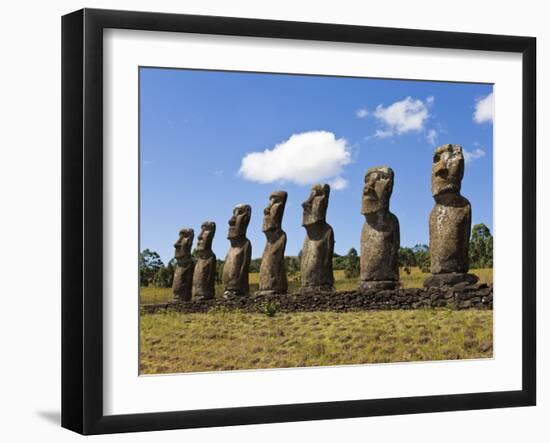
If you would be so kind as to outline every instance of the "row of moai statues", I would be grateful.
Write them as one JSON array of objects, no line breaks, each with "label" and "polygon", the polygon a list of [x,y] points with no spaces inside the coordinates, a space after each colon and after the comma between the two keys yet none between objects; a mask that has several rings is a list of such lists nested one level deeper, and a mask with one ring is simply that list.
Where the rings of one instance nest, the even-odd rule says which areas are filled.
[{"label": "row of moai statues", "polygon": [[[423,284],[428,287],[453,286],[462,283],[471,284],[477,282],[477,277],[468,273],[468,252],[471,224],[471,205],[459,192],[464,172],[464,158],[461,146],[448,144],[437,148],[434,154],[432,168],[432,194],[436,203],[430,214],[429,225],[431,263],[431,275]],[[365,218],[361,236],[359,291],[366,294],[377,290],[395,289],[399,287],[398,257],[400,244],[399,220],[389,209],[394,180],[394,171],[388,167],[374,167],[367,170],[362,196],[361,212]],[[332,261],[335,241],[333,229],[326,221],[330,192],[329,184],[317,184],[312,187],[309,197],[302,205],[303,213],[302,225],[306,231],[300,264],[302,293],[332,292],[334,288]],[[173,293],[177,299],[186,300],[193,298],[214,299],[216,258],[211,248],[216,226],[214,222],[203,222],[197,244],[197,260],[194,265],[191,255],[193,229],[182,229],[175,245],[177,261],[173,285]],[[264,210],[262,229],[267,240],[261,260],[258,295],[285,294],[288,288],[285,260],[286,234],[281,227],[287,198],[286,191],[276,191],[271,194],[268,206]],[[249,269],[253,245],[245,235],[251,216],[251,206],[244,204],[236,206],[229,221],[228,238],[230,245],[225,262],[222,279],[225,297],[249,295]]]}]

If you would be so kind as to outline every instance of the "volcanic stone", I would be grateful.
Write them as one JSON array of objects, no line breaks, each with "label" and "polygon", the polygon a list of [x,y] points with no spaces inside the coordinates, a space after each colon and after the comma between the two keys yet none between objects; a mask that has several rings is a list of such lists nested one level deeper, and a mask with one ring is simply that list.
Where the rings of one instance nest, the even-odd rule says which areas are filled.
[{"label": "volcanic stone", "polygon": [[187,301],[191,300],[192,292],[192,286],[194,265],[191,253],[191,249],[193,241],[194,233],[193,229],[181,229],[179,233],[179,237],[174,245],[176,262],[172,287],[172,291],[175,299],[182,301]]},{"label": "volcanic stone", "polygon": [[269,204],[264,210],[264,216],[262,230],[266,236],[267,242],[262,257],[260,269],[259,290],[257,295],[283,294],[287,292],[288,286],[285,261],[286,234],[282,229],[282,220],[287,199],[287,193],[283,191],[276,191],[271,194]]},{"label": "volcanic stone", "polygon": [[196,250],[197,258],[194,270],[193,279],[192,294],[194,298],[203,299],[213,299],[215,296],[216,258],[212,250],[212,242],[215,234],[216,226],[214,222],[205,221],[201,227],[201,232],[198,237]]},{"label": "volcanic stone", "polygon": [[471,225],[471,206],[468,200],[460,194],[461,183],[464,172],[464,158],[462,148],[458,145],[446,144],[437,148],[434,154],[432,168],[432,193],[436,203],[430,214],[429,225],[431,269],[433,276],[425,279],[424,286],[438,286],[451,285],[466,281],[474,284],[478,277],[467,274],[469,267],[468,255]]},{"label": "volcanic stone", "polygon": [[246,237],[246,232],[251,216],[251,207],[248,205],[237,205],[234,209],[233,214],[229,221],[228,238],[230,242],[230,247],[225,260],[222,279],[224,287],[224,297],[241,296],[247,296],[249,293],[249,268],[251,259],[252,249],[251,243]]},{"label": "volcanic stone", "polygon": [[371,290],[378,290],[395,289],[399,280],[398,255],[400,240],[399,222],[396,216],[389,211],[389,202],[393,188],[394,176],[393,169],[386,167],[375,167],[368,170],[365,177],[365,184],[363,189],[361,213],[366,217],[361,236],[360,277],[360,292],[365,293]]},{"label": "volcanic stone", "polygon": [[330,188],[328,184],[318,184],[313,186],[309,198],[302,204],[303,210],[303,220],[302,224],[306,230],[306,236],[303,247],[300,266],[301,270],[301,293],[334,291],[334,282],[332,260],[334,248],[334,234],[331,226],[326,223],[326,213],[329,200]]}]

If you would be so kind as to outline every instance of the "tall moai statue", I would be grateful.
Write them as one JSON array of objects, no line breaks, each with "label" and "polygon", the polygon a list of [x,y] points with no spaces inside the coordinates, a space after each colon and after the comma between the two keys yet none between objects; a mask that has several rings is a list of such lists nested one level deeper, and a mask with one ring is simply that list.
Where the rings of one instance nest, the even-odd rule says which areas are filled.
[{"label": "tall moai statue", "polygon": [[202,299],[213,299],[215,296],[216,258],[212,248],[212,244],[216,229],[216,223],[209,221],[205,221],[201,226],[201,231],[198,237],[196,249],[197,259],[194,269],[192,289],[193,298]]},{"label": "tall moai statue", "polygon": [[302,224],[306,230],[306,237],[303,246],[300,266],[301,270],[301,293],[334,291],[334,282],[332,261],[335,241],[332,227],[326,223],[326,214],[329,201],[330,189],[329,184],[317,184],[312,187],[309,198],[302,204],[303,210],[303,220]]},{"label": "tall moai statue", "polygon": [[233,214],[229,221],[228,238],[230,242],[230,248],[226,257],[223,272],[224,297],[241,296],[247,296],[249,293],[249,269],[251,260],[252,248],[250,241],[246,238],[246,232],[251,216],[251,207],[248,205],[238,205],[233,209]]},{"label": "tall moai statue", "polygon": [[361,213],[365,216],[365,222],[362,229],[361,239],[360,276],[359,292],[364,293],[374,290],[394,289],[398,286],[399,278],[398,255],[400,243],[400,232],[398,218],[388,210],[394,182],[394,171],[388,167],[374,167],[367,170],[365,177],[365,184],[363,189]]},{"label": "tall moai statue", "polygon": [[464,173],[464,155],[460,145],[445,144],[435,150],[432,167],[432,194],[436,203],[430,214],[429,225],[431,269],[432,276],[424,280],[424,286],[431,287],[452,286],[463,282],[474,284],[479,279],[474,275],[468,274],[469,264],[468,256],[471,226],[471,206],[468,200],[460,194],[461,184]]},{"label": "tall moai statue", "polygon": [[172,291],[175,299],[181,301],[187,301],[191,300],[192,294],[192,287],[194,264],[191,254],[191,249],[193,241],[194,235],[193,229],[184,229],[179,230],[179,237],[174,245],[176,262],[172,287]]},{"label": "tall moai statue", "polygon": [[276,191],[271,194],[268,206],[264,210],[264,216],[262,230],[266,236],[267,242],[262,257],[260,269],[260,278],[258,295],[283,294],[287,292],[288,286],[285,261],[285,250],[287,238],[286,234],[282,229],[282,220],[287,199],[287,193],[284,191]]}]

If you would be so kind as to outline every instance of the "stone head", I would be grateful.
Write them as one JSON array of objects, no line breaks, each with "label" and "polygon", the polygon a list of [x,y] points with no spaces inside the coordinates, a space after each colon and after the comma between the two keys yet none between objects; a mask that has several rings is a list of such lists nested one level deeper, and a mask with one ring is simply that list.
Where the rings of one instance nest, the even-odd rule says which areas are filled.
[{"label": "stone head", "polygon": [[251,216],[251,209],[250,205],[240,204],[234,208],[232,217],[228,221],[229,226],[228,233],[228,239],[232,239],[246,236],[246,232]]},{"label": "stone head", "polygon": [[437,148],[434,154],[432,168],[432,194],[434,197],[446,193],[459,193],[464,172],[464,157],[462,147],[458,145],[446,144]]},{"label": "stone head", "polygon": [[327,184],[315,184],[312,188],[308,199],[302,204],[303,210],[303,220],[302,225],[305,227],[312,225],[319,222],[324,222],[326,219],[326,215],[330,192],[330,186]]},{"label": "stone head", "polygon": [[193,229],[184,228],[179,231],[179,237],[174,245],[175,251],[175,258],[180,258],[190,256],[191,252],[192,242],[193,244],[194,233]]},{"label": "stone head", "polygon": [[394,178],[394,173],[392,169],[388,167],[374,167],[368,169],[364,180],[365,184],[363,189],[362,200],[362,206],[361,213],[364,215],[380,211],[381,210],[389,210],[389,203],[393,188]]},{"label": "stone head", "polygon": [[197,251],[210,251],[212,247],[212,244],[216,229],[216,223],[209,221],[204,221],[201,226],[201,231],[198,237],[197,242],[197,248],[196,246]]},{"label": "stone head", "polygon": [[275,191],[270,195],[270,199],[268,204],[264,211],[264,216],[262,230],[264,232],[272,231],[276,230],[281,229],[283,215],[287,199],[287,192],[283,191]]}]

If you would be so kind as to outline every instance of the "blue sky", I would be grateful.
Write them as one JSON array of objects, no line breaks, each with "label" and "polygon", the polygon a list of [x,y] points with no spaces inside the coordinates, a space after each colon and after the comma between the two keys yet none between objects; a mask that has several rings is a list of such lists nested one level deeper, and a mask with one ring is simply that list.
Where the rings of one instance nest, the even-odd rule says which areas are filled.
[{"label": "blue sky", "polygon": [[212,249],[220,259],[224,258],[228,248],[227,222],[236,203],[249,203],[252,207],[252,218],[247,232],[253,246],[253,257],[261,257],[266,238],[261,231],[263,210],[272,191],[282,189],[289,194],[282,228],[287,232],[287,255],[296,255],[302,247],[305,231],[301,224],[302,202],[307,198],[312,182],[332,183],[327,220],[335,232],[335,251],[343,255],[352,247],[358,249],[363,217],[360,212],[364,173],[371,166],[385,165],[394,169],[395,181],[390,210],[400,219],[402,247],[428,242],[428,215],[434,204],[430,189],[431,162],[434,148],[444,143],[461,144],[466,152],[467,162],[461,193],[472,202],[473,223],[484,223],[493,231],[493,163],[492,85],[421,81],[144,68],[140,68],[140,247],[157,251],[165,263],[173,256],[173,245],[181,227],[195,229],[195,242],[203,220],[215,221],[218,226]]}]

